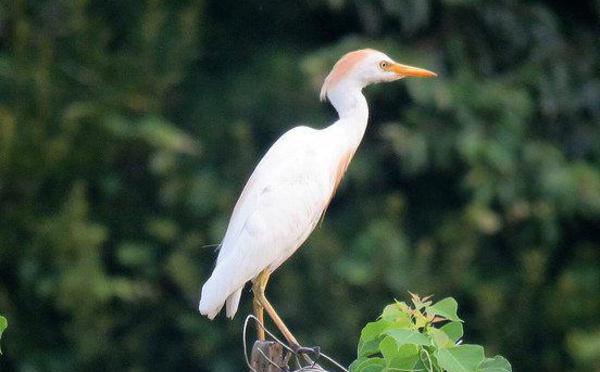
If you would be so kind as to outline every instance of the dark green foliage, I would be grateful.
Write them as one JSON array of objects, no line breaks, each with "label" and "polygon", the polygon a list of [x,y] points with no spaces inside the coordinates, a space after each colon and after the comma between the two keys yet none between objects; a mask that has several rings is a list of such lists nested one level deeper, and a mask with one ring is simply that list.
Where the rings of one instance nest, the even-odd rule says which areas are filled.
[{"label": "dark green foliage", "polygon": [[200,287],[214,266],[214,243],[219,243],[236,198],[257,160],[281,133],[300,122],[321,127],[336,119],[332,110],[318,101],[318,88],[333,62],[349,49],[376,47],[402,62],[438,71],[438,80],[407,80],[366,89],[372,113],[366,136],[321,226],[298,253],[274,275],[268,291],[272,301],[303,343],[317,345],[348,364],[354,358],[359,330],[384,304],[408,290],[456,297],[469,326],[463,338],[484,346],[490,355],[503,354],[518,371],[600,369],[600,241],[600,58],[598,2],[438,0],[193,1],[9,1],[0,3],[0,311],[12,323],[3,337],[0,370],[74,371],[79,370],[168,370],[233,371],[242,369],[241,329],[243,316],[251,310],[246,290],[237,318],[210,322],[196,312]]},{"label": "dark green foliage", "polygon": [[[2,334],[6,329],[8,326],[8,322],[6,318],[2,316],[0,316],[0,339],[2,335]],[[0,349],[0,355],[2,354],[1,347]]]}]

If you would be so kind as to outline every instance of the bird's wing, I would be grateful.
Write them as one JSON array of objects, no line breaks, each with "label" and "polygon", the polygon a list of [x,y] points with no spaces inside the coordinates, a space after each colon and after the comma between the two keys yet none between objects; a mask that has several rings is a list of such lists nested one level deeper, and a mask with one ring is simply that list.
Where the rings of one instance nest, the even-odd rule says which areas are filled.
[{"label": "bird's wing", "polygon": [[[248,180],[233,210],[218,258],[218,262],[228,255],[229,251],[235,248],[234,243],[253,213],[257,212],[261,203],[263,208],[267,208],[270,201],[279,198],[285,199],[292,198],[296,199],[303,198],[302,194],[289,194],[295,191],[303,191],[311,186],[321,186],[325,191],[328,187],[328,179],[324,179],[323,172],[319,172],[319,165],[315,150],[319,145],[318,131],[311,128],[302,126],[293,128],[280,137],[271,147],[263,157]],[[277,221],[273,221],[272,227],[277,228]]]},{"label": "bird's wing", "polygon": [[238,290],[249,280],[268,267],[273,270],[293,253],[312,231],[320,216],[330,199],[337,180],[336,167],[333,160],[334,156],[328,156],[328,147],[322,141],[319,131],[306,127],[297,127],[287,132],[272,146],[259,163],[246,185],[235,207],[225,235],[214,272],[203,287],[200,305],[200,311],[205,314],[216,314],[227,297]]}]

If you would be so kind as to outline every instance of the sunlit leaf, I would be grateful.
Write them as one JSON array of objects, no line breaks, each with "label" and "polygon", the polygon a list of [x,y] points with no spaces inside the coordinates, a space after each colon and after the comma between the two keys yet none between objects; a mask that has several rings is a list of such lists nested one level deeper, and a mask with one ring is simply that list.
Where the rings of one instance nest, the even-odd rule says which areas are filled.
[{"label": "sunlit leaf", "polygon": [[435,328],[431,328],[429,331],[432,338],[434,344],[439,348],[447,348],[455,346],[453,341],[443,330]]},{"label": "sunlit leaf", "polygon": [[385,307],[383,312],[381,318],[388,321],[394,321],[394,328],[408,328],[412,326],[412,322],[409,314],[404,310],[400,304],[395,303],[389,305]]},{"label": "sunlit leaf", "polygon": [[459,322],[454,321],[446,324],[440,328],[443,332],[444,331],[453,342],[457,342],[463,335],[463,326],[461,322]]},{"label": "sunlit leaf", "polygon": [[399,369],[410,369],[414,368],[416,364],[419,360],[419,350],[417,345],[406,344],[399,347],[396,355],[390,358],[385,357],[387,366],[391,372],[394,368]]},{"label": "sunlit leaf", "polygon": [[393,322],[381,319],[375,322],[371,322],[366,325],[361,332],[361,336],[359,342],[357,350],[357,355],[360,357],[373,355],[379,352],[379,344],[383,336],[384,331],[393,327]]},{"label": "sunlit leaf", "polygon": [[501,356],[496,356],[492,358],[487,358],[482,361],[477,368],[477,372],[512,372],[512,368],[510,364],[506,359]]},{"label": "sunlit leaf", "polygon": [[394,338],[398,345],[410,344],[419,345],[429,345],[431,342],[430,338],[423,334],[417,331],[404,329],[394,329],[386,331],[386,334]]},{"label": "sunlit leaf", "polygon": [[451,348],[445,349],[438,349],[436,355],[439,365],[448,372],[475,372],[480,363],[484,360],[484,352],[483,347],[476,345],[462,345]]},{"label": "sunlit leaf", "polygon": [[429,323],[431,321],[420,311],[415,311],[413,314],[415,325],[416,328],[419,329],[423,327]]},{"label": "sunlit leaf", "polygon": [[384,331],[392,326],[393,322],[388,321],[383,319],[375,322],[369,322],[362,330],[360,339],[364,341],[369,341],[374,339],[380,336]]},{"label": "sunlit leaf", "polygon": [[450,320],[455,321],[462,321],[457,314],[458,305],[455,299],[451,297],[448,297],[426,308],[427,313],[438,315]]},{"label": "sunlit leaf", "polygon": [[383,358],[373,357],[375,358],[366,358],[362,359],[357,363],[352,363],[350,370],[352,372],[379,372],[385,369],[386,364]]},{"label": "sunlit leaf", "polygon": [[393,337],[387,336],[381,341],[379,345],[379,349],[384,358],[387,359],[393,358],[398,352],[398,346]]},{"label": "sunlit leaf", "polygon": [[361,339],[359,342],[357,349],[357,356],[360,357],[368,357],[379,353],[379,339],[374,339],[367,341],[365,341]]}]

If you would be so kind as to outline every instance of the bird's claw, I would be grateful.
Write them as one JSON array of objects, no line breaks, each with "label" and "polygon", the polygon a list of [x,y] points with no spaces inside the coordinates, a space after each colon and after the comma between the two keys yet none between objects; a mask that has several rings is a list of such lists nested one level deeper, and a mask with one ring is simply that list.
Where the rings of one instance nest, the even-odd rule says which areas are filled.
[{"label": "bird's claw", "polygon": [[292,349],[295,354],[302,355],[306,355],[310,356],[316,360],[318,360],[320,356],[320,348],[319,346],[311,347],[304,347],[297,345],[293,345]]}]

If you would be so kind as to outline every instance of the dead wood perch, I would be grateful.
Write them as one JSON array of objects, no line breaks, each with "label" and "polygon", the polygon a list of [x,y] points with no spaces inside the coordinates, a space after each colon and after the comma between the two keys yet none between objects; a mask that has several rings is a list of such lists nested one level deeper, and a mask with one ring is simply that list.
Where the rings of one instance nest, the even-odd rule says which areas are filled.
[{"label": "dead wood perch", "polygon": [[[348,372],[348,370],[330,357],[320,352],[320,348],[301,348],[303,351],[294,352],[291,348],[276,337],[253,315],[249,315],[244,322],[243,334],[244,346],[244,352],[247,364],[251,372],[327,372],[317,362],[318,359],[329,362],[339,370],[344,372]],[[248,355],[246,338],[248,326],[251,321],[255,322],[256,326],[262,328],[271,339],[262,341],[258,340],[254,342],[250,355]],[[307,350],[313,353],[316,351],[316,357],[314,361],[306,353]]]},{"label": "dead wood perch", "polygon": [[252,349],[250,365],[258,372],[279,372],[288,369],[288,362],[291,354],[284,355],[284,349],[281,345],[273,341],[256,341]]},{"label": "dead wood perch", "polygon": [[284,371],[295,372],[313,372],[327,372],[314,362],[307,366],[301,367],[298,369],[293,369],[289,366],[291,358],[293,355],[290,351],[286,350],[281,344],[275,341],[265,340],[267,341],[255,341],[251,354],[250,365],[254,370],[249,370],[252,372],[280,372]]}]

